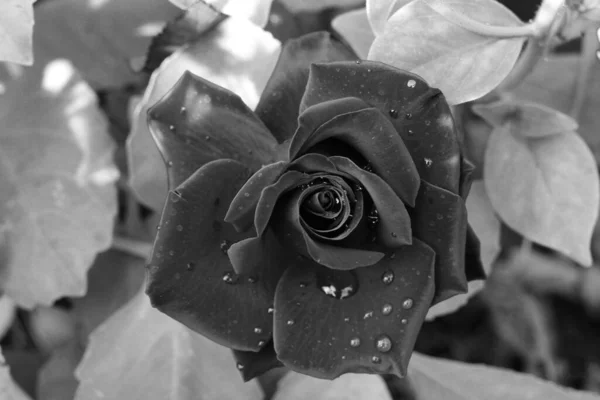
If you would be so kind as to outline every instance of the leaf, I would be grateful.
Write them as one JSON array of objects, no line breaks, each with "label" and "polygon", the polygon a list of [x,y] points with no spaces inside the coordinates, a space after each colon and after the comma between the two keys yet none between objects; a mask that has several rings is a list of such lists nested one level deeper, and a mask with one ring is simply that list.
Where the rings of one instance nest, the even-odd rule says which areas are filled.
[{"label": "leaf", "polygon": [[230,350],[216,344],[186,328],[181,324],[151,307],[148,297],[142,291],[126,305],[93,332],[83,360],[75,372],[80,383],[75,400],[109,399],[186,400],[239,399],[258,400],[262,398],[262,392],[256,382],[243,383]]},{"label": "leaf", "polygon": [[138,80],[132,64],[142,64],[153,36],[160,33],[165,23],[179,15],[182,11],[165,0],[54,0],[41,2],[36,8],[35,15],[36,20],[34,40],[34,49],[37,62],[51,60],[59,57],[69,59],[90,85],[95,88],[116,87]]},{"label": "leaf", "polygon": [[523,106],[518,108],[518,113],[505,115],[503,124],[493,130],[486,149],[484,165],[484,180],[487,193],[496,212],[507,225],[530,240],[562,252],[576,261],[587,266],[591,265],[590,242],[597,216],[600,198],[599,178],[596,163],[590,150],[582,139],[573,131],[568,130],[572,125],[564,125],[562,132],[538,129],[538,125],[530,123],[536,117],[549,120],[558,118],[549,113],[537,115],[541,109]]},{"label": "leaf", "polygon": [[[540,62],[533,71],[514,92],[518,98],[542,104],[565,113],[569,113],[575,90],[577,77],[579,73],[578,65],[579,55],[551,55],[546,59]],[[590,146],[596,158],[600,160],[600,136],[598,126],[600,126],[600,94],[600,64],[596,62],[592,65],[588,85],[588,95],[578,120],[579,126],[578,132]]]},{"label": "leaf", "polygon": [[518,26],[522,24],[512,12],[494,0],[457,0],[450,3],[446,0],[415,0],[395,12],[389,19],[382,34],[376,37],[369,52],[369,59],[386,63],[422,76],[431,86],[439,88],[444,94],[450,104],[458,104],[479,98],[489,92],[501,82],[512,69],[519,55],[524,39],[518,38],[500,40],[475,33],[454,22],[454,18],[470,19],[481,24],[500,26]]},{"label": "leaf", "polygon": [[86,342],[89,334],[100,324],[132,298],[138,292],[144,281],[145,275],[145,260],[116,250],[109,251],[99,254],[88,273],[88,288],[85,296],[73,299],[73,313],[76,320],[81,341]]},{"label": "leaf", "polygon": [[58,297],[84,295],[86,287],[86,273],[98,252],[107,248],[112,240],[113,218],[117,211],[115,183],[119,174],[113,160],[114,144],[109,134],[106,120],[96,104],[95,94],[78,76],[70,63],[64,60],[56,60],[46,65],[38,65],[34,68],[16,70],[15,78],[6,78],[6,94],[0,97],[0,201],[0,251],[5,276],[0,286],[20,306],[30,308],[36,305],[51,305]]},{"label": "leaf", "polygon": [[[469,223],[475,232],[480,242],[481,248],[480,253],[482,262],[486,275],[490,274],[492,268],[492,264],[500,252],[500,222],[496,216],[493,208],[485,191],[483,181],[479,180],[472,183],[466,202]],[[455,296],[432,307],[427,315],[427,320],[431,320],[444,315],[450,314],[467,304],[470,298],[483,289],[485,281],[479,280],[468,282],[469,288],[467,293]]]},{"label": "leaf", "polygon": [[194,5],[201,2],[208,4],[225,14],[235,17],[244,18],[261,27],[265,27],[269,19],[269,14],[273,0],[188,0],[168,0],[173,4],[185,10]]},{"label": "leaf", "polygon": [[160,68],[153,73],[141,103],[137,107],[134,113],[131,133],[128,139],[127,148],[130,171],[130,184],[141,201],[155,211],[161,211],[167,192],[167,180],[164,162],[148,129],[146,116],[147,110],[166,94],[182,76],[185,71],[190,72],[238,94],[250,109],[254,109],[275,65],[280,49],[280,43],[269,34],[246,20],[232,17],[226,20],[199,41],[176,52],[164,61]]},{"label": "leaf", "polygon": [[33,58],[32,41],[34,20],[33,11],[33,0],[4,0],[0,17],[0,61],[4,61],[28,65],[33,64]]},{"label": "leaf", "polygon": [[10,374],[9,368],[1,352],[0,353],[0,399],[5,400],[30,400],[30,398],[13,380]]},{"label": "leaf", "polygon": [[333,19],[332,24],[333,29],[347,42],[360,59],[367,59],[369,50],[375,37],[373,32],[370,28],[368,24],[366,11],[363,9],[359,9],[338,15]]},{"label": "leaf", "polygon": [[366,11],[368,18],[368,22],[376,36],[383,33],[385,29],[385,26],[390,16],[394,14],[397,10],[414,0],[366,0]]},{"label": "leaf", "polygon": [[470,400],[474,399],[503,400],[599,400],[600,396],[587,392],[572,390],[541,379],[528,374],[519,373],[508,370],[481,365],[470,364],[434,358],[417,353],[413,353],[409,367],[409,375],[419,399]]},{"label": "leaf", "polygon": [[365,0],[279,0],[285,7],[285,8],[294,13],[319,12],[331,8],[336,8],[349,9],[358,7],[364,4]]},{"label": "leaf", "polygon": [[319,379],[293,372],[290,372],[279,381],[278,389],[272,400],[303,400],[307,399],[316,400],[391,400],[392,398],[383,379],[379,375],[357,374],[346,374],[332,381]]}]

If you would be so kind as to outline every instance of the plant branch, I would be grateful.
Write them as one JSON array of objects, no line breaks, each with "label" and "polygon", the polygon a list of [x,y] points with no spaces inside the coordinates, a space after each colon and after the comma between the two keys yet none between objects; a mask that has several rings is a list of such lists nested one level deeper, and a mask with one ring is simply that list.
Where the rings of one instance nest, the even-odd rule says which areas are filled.
[{"label": "plant branch", "polygon": [[579,60],[579,66],[574,95],[569,114],[576,120],[578,120],[587,97],[590,80],[592,76],[592,69],[596,61],[597,63],[597,54],[599,43],[597,33],[599,26],[596,24],[591,24],[586,29],[583,36],[581,54]]}]

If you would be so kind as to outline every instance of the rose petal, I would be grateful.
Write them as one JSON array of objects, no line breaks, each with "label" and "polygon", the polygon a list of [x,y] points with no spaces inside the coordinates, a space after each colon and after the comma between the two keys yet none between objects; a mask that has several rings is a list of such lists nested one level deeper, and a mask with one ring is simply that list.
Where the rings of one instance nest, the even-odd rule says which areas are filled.
[{"label": "rose petal", "polygon": [[[288,269],[279,282],[275,298],[274,344],[279,360],[293,370],[320,378],[333,379],[344,373],[352,372],[405,375],[408,362],[417,336],[434,294],[433,267],[435,255],[431,248],[416,239],[413,245],[394,250],[393,257],[387,257],[374,266],[354,270],[357,287],[354,295],[343,299],[334,298],[326,294],[320,286],[327,285],[322,276],[323,268],[312,263]],[[392,348],[385,352],[377,350],[376,341],[387,335]],[[373,357],[378,357],[380,362],[373,362]]]},{"label": "rose petal", "polygon": [[[309,135],[305,135],[302,125],[290,144],[290,160],[306,152],[310,152],[312,147],[325,140],[332,139],[346,144],[356,150],[368,161],[374,172],[390,185],[396,194],[407,204],[413,205],[417,195],[420,181],[417,169],[409,152],[402,139],[397,133],[393,125],[374,107],[342,114],[323,122]],[[304,114],[310,113],[313,108],[308,108]],[[311,120],[317,121],[316,117]]]},{"label": "rose petal", "polygon": [[301,200],[302,190],[297,190],[286,198],[281,200],[277,208],[277,218],[273,218],[273,226],[278,235],[285,238],[284,244],[296,250],[298,253],[313,259],[316,263],[329,268],[343,270],[347,270],[374,265],[384,257],[384,253],[374,251],[352,248],[347,248],[340,245],[330,244],[315,240],[311,236],[302,225],[300,214]]},{"label": "rose petal", "polygon": [[276,142],[262,123],[237,95],[187,71],[170,92],[148,111],[149,127],[168,167],[169,187],[174,188],[190,176],[195,170],[208,162],[223,158],[233,158],[252,169],[257,169],[263,164],[269,163],[276,157],[275,152]]},{"label": "rose petal", "polygon": [[284,46],[272,75],[267,84],[256,109],[256,113],[270,130],[280,143],[291,137],[296,129],[300,103],[308,80],[309,66],[313,63],[357,59],[351,50],[325,32],[315,32],[287,42]]},{"label": "rose petal", "polygon": [[346,97],[357,97],[381,111],[391,122],[404,141],[417,167],[421,178],[454,193],[458,193],[460,177],[460,150],[454,123],[449,107],[439,90],[430,88],[421,77],[378,62],[363,61],[358,64],[354,62],[336,62],[313,65],[300,109],[301,112],[313,105],[329,100]]},{"label": "rose petal", "polygon": [[279,243],[277,238],[269,228],[262,237],[251,237],[232,244],[227,251],[228,256],[235,273],[242,275],[256,276],[266,269],[272,271],[276,271],[277,276],[280,276],[284,269],[287,268],[288,263],[282,261],[288,258],[286,251]]},{"label": "rose petal", "polygon": [[225,251],[229,244],[247,238],[252,232],[241,234],[222,221],[229,203],[250,174],[241,164],[232,160],[217,160],[204,165],[175,190],[171,191],[164,209],[148,273],[149,279],[146,291],[152,300],[153,306],[197,332],[222,345],[238,350],[257,351],[261,348],[259,341],[269,342],[272,330],[272,316],[268,311],[272,304],[275,286],[281,272],[277,263],[264,260],[260,274],[251,276],[235,274]]},{"label": "rose petal", "polygon": [[281,161],[263,167],[254,174],[242,187],[231,203],[228,211],[225,217],[225,221],[233,224],[238,231],[244,231],[253,223],[256,206],[263,189],[274,182],[289,163]]},{"label": "rose petal", "polygon": [[435,186],[422,180],[415,207],[411,212],[413,235],[433,248],[436,254],[435,265],[436,280],[435,278],[436,294],[432,304],[437,303],[460,293],[465,293],[467,289],[467,282],[465,272],[465,247],[467,231],[467,218],[466,209],[463,199],[447,190]]},{"label": "rose petal", "polygon": [[410,217],[404,205],[385,181],[375,174],[366,171],[360,168],[350,160],[344,157],[331,157],[330,159],[336,166],[339,170],[349,174],[358,180],[369,194],[378,212],[379,218],[376,228],[378,235],[378,243],[388,247],[396,248],[408,244],[412,244],[412,233]]},{"label": "rose petal", "polygon": [[253,352],[234,350],[234,356],[237,362],[237,366],[245,382],[246,382],[265,373],[274,368],[284,366],[277,358],[272,340],[258,352]]}]

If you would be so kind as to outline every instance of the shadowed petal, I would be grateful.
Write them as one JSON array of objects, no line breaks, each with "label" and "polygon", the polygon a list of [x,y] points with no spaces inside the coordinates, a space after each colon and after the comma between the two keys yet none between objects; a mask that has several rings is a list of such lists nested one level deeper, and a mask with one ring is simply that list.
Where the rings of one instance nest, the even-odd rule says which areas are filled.
[{"label": "shadowed petal", "polygon": [[460,180],[460,150],[454,122],[449,107],[440,91],[432,88],[419,76],[382,63],[367,61],[358,62],[336,62],[325,64],[315,64],[311,66],[310,75],[300,109],[301,112],[316,104],[333,99],[347,97],[359,97],[372,107],[379,109],[391,122],[404,141],[411,154],[418,169],[421,178],[437,186],[447,189],[454,193],[458,193]]},{"label": "shadowed petal", "polygon": [[249,171],[238,162],[231,160],[218,160],[209,163],[199,169],[175,190],[171,191],[163,212],[148,272],[148,282],[146,292],[150,296],[153,306],[197,332],[220,344],[237,350],[258,351],[261,347],[258,343],[270,341],[272,329],[272,315],[268,312],[273,303],[274,289],[282,271],[273,263],[265,262],[260,272],[252,276],[235,273],[225,252],[230,244],[254,235],[253,231],[239,233],[222,221],[230,201],[249,176]]},{"label": "shadowed petal", "polygon": [[465,274],[465,248],[467,232],[467,218],[466,209],[463,199],[457,195],[422,180],[415,207],[411,213],[413,235],[433,248],[436,254],[435,262],[436,284],[436,295],[433,304],[467,291],[467,282]]},{"label": "shadowed petal", "polygon": [[240,351],[236,350],[232,351],[237,362],[237,366],[245,382],[246,382],[265,373],[274,368],[283,366],[283,364],[278,360],[273,346],[273,342],[272,341],[264,345],[264,346],[260,351],[256,352]]},{"label": "shadowed petal", "polygon": [[345,143],[357,151],[368,161],[374,172],[387,182],[402,200],[409,205],[413,205],[419,186],[419,175],[411,156],[402,139],[397,133],[393,125],[377,109],[368,108],[339,115],[322,124],[310,136],[301,135],[295,136],[290,146],[290,155],[291,159],[310,151],[312,147],[323,141],[330,139]]},{"label": "shadowed petal", "polygon": [[315,32],[286,42],[283,48],[274,71],[264,91],[257,107],[256,112],[278,141],[282,142],[292,137],[296,129],[300,103],[308,80],[309,68],[312,63],[333,61],[352,60],[357,59],[352,51],[340,42],[333,38],[326,32]]},{"label": "shadowed petal", "polygon": [[208,162],[218,159],[228,158],[237,160],[252,170],[258,169],[261,165],[271,163],[276,157],[276,141],[258,118],[243,102],[237,95],[187,71],[173,88],[156,104],[148,112],[148,121],[150,128],[168,169],[169,188],[173,189],[185,180],[197,169]]},{"label": "shadowed petal", "polygon": [[269,185],[275,182],[287,165],[287,162],[281,161],[276,163],[270,164],[263,167],[259,170],[245,183],[231,203],[225,217],[225,221],[233,224],[238,231],[243,231],[249,228],[253,222],[257,203],[264,188]]},{"label": "shadowed petal", "polygon": [[[435,255],[431,248],[416,239],[413,245],[401,247],[375,265],[350,271],[332,271],[312,263],[288,269],[282,277],[278,285],[275,300],[275,315],[274,340],[277,356],[287,367],[302,373],[324,379],[333,379],[344,373],[369,373],[405,375],[408,362],[417,336],[434,294],[433,276]],[[346,297],[338,296],[345,289]]]}]

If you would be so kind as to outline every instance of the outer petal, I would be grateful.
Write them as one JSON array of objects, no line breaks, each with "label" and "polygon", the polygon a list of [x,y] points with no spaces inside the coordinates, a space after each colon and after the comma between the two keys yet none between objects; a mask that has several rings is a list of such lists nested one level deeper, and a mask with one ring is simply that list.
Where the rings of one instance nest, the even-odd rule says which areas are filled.
[{"label": "outer petal", "polygon": [[408,204],[413,205],[419,188],[419,175],[410,153],[403,141],[398,135],[392,123],[375,108],[369,108],[345,113],[330,119],[327,113],[322,120],[311,114],[320,114],[322,108],[318,105],[307,109],[303,116],[304,120],[309,118],[304,115],[311,115],[310,120],[314,123],[300,126],[290,145],[290,160],[312,150],[311,148],[326,140],[331,139],[348,145],[359,153],[370,165],[377,175],[387,182],[403,201]]},{"label": "outer petal", "polygon": [[153,306],[217,343],[238,350],[257,351],[270,340],[272,328],[272,315],[268,312],[272,304],[275,285],[279,277],[277,265],[266,261],[260,273],[252,276],[235,274],[226,253],[229,244],[250,236],[253,232],[241,234],[222,221],[229,202],[248,177],[249,173],[241,164],[232,160],[217,160],[207,164],[197,171],[175,190],[171,191],[164,209],[148,272],[149,279],[146,290],[152,301]]},{"label": "outer petal", "polygon": [[256,112],[278,141],[282,142],[291,137],[296,129],[297,118],[299,114],[299,106],[308,80],[309,66],[314,63],[357,59],[352,51],[325,32],[315,32],[287,42],[283,48],[274,71],[260,99]]},{"label": "outer petal", "polygon": [[[433,267],[435,255],[432,249],[416,239],[413,245],[398,249],[374,266],[354,270],[356,287],[355,295],[340,300],[325,294],[321,287],[328,284],[323,281],[323,267],[313,264],[288,269],[278,284],[275,300],[275,320],[274,333],[275,349],[280,360],[292,370],[320,378],[332,379],[346,372],[359,372],[404,375],[417,336],[434,294]],[[386,335],[392,348],[387,351],[378,350],[376,343]]]},{"label": "outer petal", "polygon": [[223,158],[235,159],[252,169],[258,169],[261,165],[273,161],[276,156],[275,152],[276,142],[262,123],[237,95],[187,71],[169,93],[148,111],[149,126],[168,168],[169,188],[175,188],[197,169],[208,162]]},{"label": "outer petal", "polygon": [[245,382],[246,382],[265,373],[274,368],[284,366],[277,358],[272,341],[267,344],[258,352],[253,352],[234,350],[234,356],[237,362],[237,366]]},{"label": "outer petal", "polygon": [[444,189],[435,186],[422,180],[415,207],[411,213],[413,236],[428,244],[435,251],[436,293],[433,304],[467,291],[467,282],[465,272],[465,249],[467,230],[467,217],[465,204],[462,198]]},{"label": "outer petal", "polygon": [[252,224],[257,204],[263,189],[267,186],[275,182],[287,165],[283,160],[272,164],[266,165],[255,173],[244,185],[237,194],[231,203],[225,217],[225,221],[233,224],[239,232],[245,230]]},{"label": "outer petal", "polygon": [[313,105],[332,99],[346,97],[357,97],[381,111],[392,123],[404,141],[417,166],[421,178],[454,193],[458,193],[460,180],[460,150],[453,120],[448,104],[439,90],[430,88],[421,77],[378,62],[363,61],[359,64],[351,62],[335,62],[327,64],[316,64],[311,67],[310,76],[300,108],[301,112]]}]

